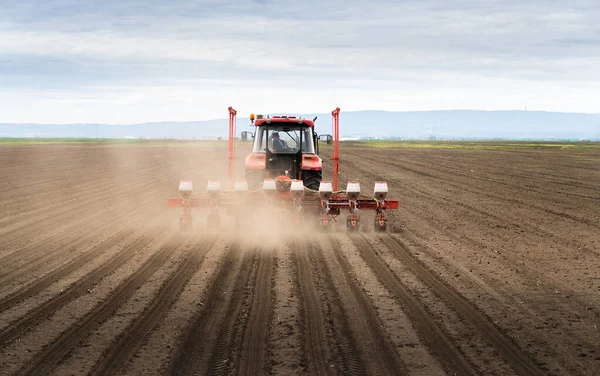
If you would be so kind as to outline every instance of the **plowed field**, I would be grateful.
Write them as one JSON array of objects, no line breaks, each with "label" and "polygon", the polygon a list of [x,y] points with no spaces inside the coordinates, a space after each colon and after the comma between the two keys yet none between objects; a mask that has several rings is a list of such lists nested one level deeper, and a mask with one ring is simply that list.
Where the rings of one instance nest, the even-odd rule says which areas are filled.
[{"label": "plowed field", "polygon": [[[226,148],[204,144],[73,144],[0,147],[0,375],[236,374],[361,375],[600,375],[600,149],[479,147],[475,149],[376,148],[358,144],[342,145],[341,182],[359,179],[364,192],[371,192],[375,181],[388,180],[391,198],[400,200],[400,209],[389,214],[390,226],[385,234],[372,231],[372,213],[361,212],[363,225],[358,233],[347,234],[342,226],[327,233],[267,227],[239,233],[226,221],[219,230],[208,230],[200,212],[195,218],[193,231],[181,233],[176,222],[180,211],[166,208],[167,197],[177,197],[178,179],[192,179],[198,189],[209,179],[226,179]],[[331,175],[325,149],[326,177]],[[243,175],[241,157],[236,171]]]}]

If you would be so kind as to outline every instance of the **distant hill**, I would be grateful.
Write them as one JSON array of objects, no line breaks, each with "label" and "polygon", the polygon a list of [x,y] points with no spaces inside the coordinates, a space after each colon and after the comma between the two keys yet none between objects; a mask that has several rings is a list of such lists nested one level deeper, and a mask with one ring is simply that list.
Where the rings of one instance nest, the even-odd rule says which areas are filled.
[{"label": "distant hill", "polygon": [[[465,110],[396,112],[367,110],[369,111],[342,111],[340,117],[341,138],[373,138],[430,139],[473,139],[560,140],[597,140],[600,136],[600,114],[565,113],[534,111],[487,111]],[[224,138],[228,136],[227,118],[214,120],[181,122],[160,122],[125,125],[103,124],[12,124],[0,123],[0,137],[123,138],[154,138],[209,139]],[[311,118],[318,117],[316,129],[318,133],[331,133],[331,114],[305,114],[300,116]],[[241,131],[250,129],[248,118],[240,116],[237,120],[237,136]]]}]

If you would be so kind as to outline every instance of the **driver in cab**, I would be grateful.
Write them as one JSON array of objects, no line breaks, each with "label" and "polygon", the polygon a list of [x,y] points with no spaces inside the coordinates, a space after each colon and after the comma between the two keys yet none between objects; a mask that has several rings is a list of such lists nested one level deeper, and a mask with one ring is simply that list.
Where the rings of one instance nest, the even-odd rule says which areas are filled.
[{"label": "driver in cab", "polygon": [[282,152],[290,150],[290,149],[287,144],[286,141],[280,139],[278,132],[273,132],[272,137],[272,146],[275,152]]}]

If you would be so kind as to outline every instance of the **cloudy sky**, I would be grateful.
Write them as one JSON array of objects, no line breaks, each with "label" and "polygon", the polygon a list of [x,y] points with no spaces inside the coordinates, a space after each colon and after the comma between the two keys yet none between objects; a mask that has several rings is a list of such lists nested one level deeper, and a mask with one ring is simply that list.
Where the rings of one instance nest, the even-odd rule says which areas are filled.
[{"label": "cloudy sky", "polygon": [[600,113],[600,3],[596,0],[549,1],[459,0],[357,1],[237,0],[169,1],[165,0],[101,1],[73,0],[0,0],[0,122],[60,123],[99,122],[127,124],[150,121],[215,119],[227,117],[227,107],[232,105],[244,116],[251,112],[327,112],[338,106],[344,111],[370,109],[406,111],[444,109],[519,109]]}]

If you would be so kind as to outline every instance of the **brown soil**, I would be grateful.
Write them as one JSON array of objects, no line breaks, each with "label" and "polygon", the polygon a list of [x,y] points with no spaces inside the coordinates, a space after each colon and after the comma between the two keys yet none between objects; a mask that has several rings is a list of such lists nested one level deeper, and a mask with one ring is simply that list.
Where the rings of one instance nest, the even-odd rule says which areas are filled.
[{"label": "brown soil", "polygon": [[[400,200],[400,210],[389,213],[388,234],[372,231],[372,213],[361,212],[362,231],[350,235],[340,227],[329,233],[295,231],[283,235],[255,228],[236,234],[228,221],[218,230],[208,230],[202,212],[196,214],[193,231],[182,234],[177,227],[178,210],[166,208],[166,198],[177,196],[178,179],[192,179],[197,189],[209,179],[226,179],[227,156],[225,148],[86,144],[46,146],[1,146],[0,155],[0,375],[168,374],[429,375],[600,375],[600,152],[596,150],[508,150],[382,149],[342,145],[340,184],[357,179],[368,193],[376,180],[388,180],[391,198]],[[323,176],[332,176],[328,165]],[[240,157],[237,172],[242,176]]]}]

